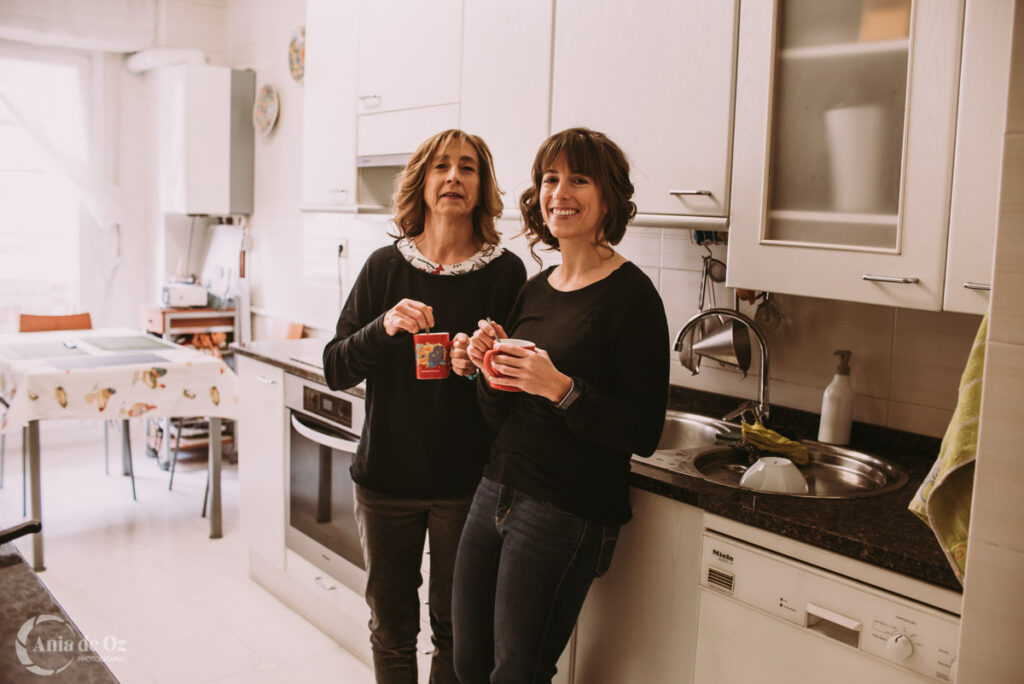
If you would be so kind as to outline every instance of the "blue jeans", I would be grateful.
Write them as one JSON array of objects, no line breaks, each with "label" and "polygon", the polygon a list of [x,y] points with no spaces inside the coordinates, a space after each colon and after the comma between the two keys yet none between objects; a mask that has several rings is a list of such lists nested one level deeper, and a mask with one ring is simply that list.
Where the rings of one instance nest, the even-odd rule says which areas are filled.
[{"label": "blue jeans", "polygon": [[429,530],[430,555],[428,600],[434,649],[430,673],[430,684],[457,684],[453,663],[453,643],[451,617],[451,591],[455,557],[462,528],[470,506],[470,497],[442,500],[412,499],[383,495],[355,484],[355,510],[367,573],[366,600],[371,610],[370,631],[375,674],[378,684],[417,684],[416,642],[420,627],[420,604],[417,590],[422,583],[421,566],[426,534]]},{"label": "blue jeans", "polygon": [[555,665],[569,639],[591,583],[609,568],[620,528],[586,520],[523,493],[485,478],[478,487],[458,547],[452,601],[456,672],[462,684],[549,682],[556,671]]}]

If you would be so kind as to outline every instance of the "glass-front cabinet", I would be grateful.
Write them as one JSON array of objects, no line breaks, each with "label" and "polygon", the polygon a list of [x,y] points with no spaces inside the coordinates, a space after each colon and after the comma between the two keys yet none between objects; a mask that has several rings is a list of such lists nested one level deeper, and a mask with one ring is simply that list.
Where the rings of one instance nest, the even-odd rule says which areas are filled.
[{"label": "glass-front cabinet", "polygon": [[728,284],[735,287],[927,309],[941,309],[950,198],[963,15],[962,0],[751,0],[740,5]]}]

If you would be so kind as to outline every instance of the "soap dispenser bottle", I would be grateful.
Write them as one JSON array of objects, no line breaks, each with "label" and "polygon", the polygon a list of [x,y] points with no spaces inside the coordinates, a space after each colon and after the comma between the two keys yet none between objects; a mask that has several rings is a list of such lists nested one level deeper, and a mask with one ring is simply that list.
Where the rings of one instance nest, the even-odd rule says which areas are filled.
[{"label": "soap dispenser bottle", "polygon": [[833,353],[840,357],[835,376],[825,390],[823,396],[818,441],[838,445],[848,445],[852,420],[854,396],[851,383],[849,362],[852,352],[848,350],[838,350]]}]

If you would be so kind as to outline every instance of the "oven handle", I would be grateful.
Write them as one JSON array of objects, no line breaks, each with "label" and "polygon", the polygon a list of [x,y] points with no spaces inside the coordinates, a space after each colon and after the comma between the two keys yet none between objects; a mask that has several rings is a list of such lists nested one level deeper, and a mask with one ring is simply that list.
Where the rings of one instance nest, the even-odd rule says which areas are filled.
[{"label": "oven handle", "polygon": [[347,453],[355,454],[360,440],[348,437],[339,431],[331,430],[331,433],[325,432],[329,427],[321,424],[315,427],[300,419],[299,415],[293,412],[291,416],[292,427],[301,435],[318,444]]}]

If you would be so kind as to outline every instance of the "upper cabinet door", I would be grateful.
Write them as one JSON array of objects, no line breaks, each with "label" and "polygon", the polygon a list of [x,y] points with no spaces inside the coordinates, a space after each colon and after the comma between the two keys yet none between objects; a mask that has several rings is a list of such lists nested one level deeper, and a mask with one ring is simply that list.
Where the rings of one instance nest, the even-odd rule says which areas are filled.
[{"label": "upper cabinet door", "polygon": [[742,3],[740,14],[728,286],[905,307],[938,310],[942,303],[964,1],[916,2],[909,0],[761,0]]},{"label": "upper cabinet door", "polygon": [[460,91],[462,16],[462,0],[432,0],[428,2],[403,0],[359,0],[358,90],[358,113],[365,114],[453,103],[458,103]]},{"label": "upper cabinet door", "polygon": [[636,204],[640,213],[724,218],[693,225],[724,229],[729,207],[729,176],[737,4],[735,0],[674,0],[670,2],[625,2],[621,0],[558,0],[556,7],[551,123],[552,133],[578,124],[603,132],[624,149],[631,162]]},{"label": "upper cabinet door", "polygon": [[972,0],[966,8],[953,185],[943,310],[983,315],[987,310],[992,279],[996,229],[998,216],[1010,72],[1013,23],[1013,5],[1002,0]]},{"label": "upper cabinet door", "polygon": [[352,3],[335,0],[307,0],[306,19],[306,54],[304,79],[302,205],[303,210],[336,210],[357,203],[355,160],[356,130],[356,101],[357,9]]},{"label": "upper cabinet door", "polygon": [[536,151],[548,134],[552,24],[552,0],[517,0],[513,2],[471,1],[466,3],[464,19],[461,112],[461,127],[468,132],[482,137],[492,152],[499,187],[504,191],[505,217],[515,215],[518,210],[518,197],[530,183],[530,173]]}]

